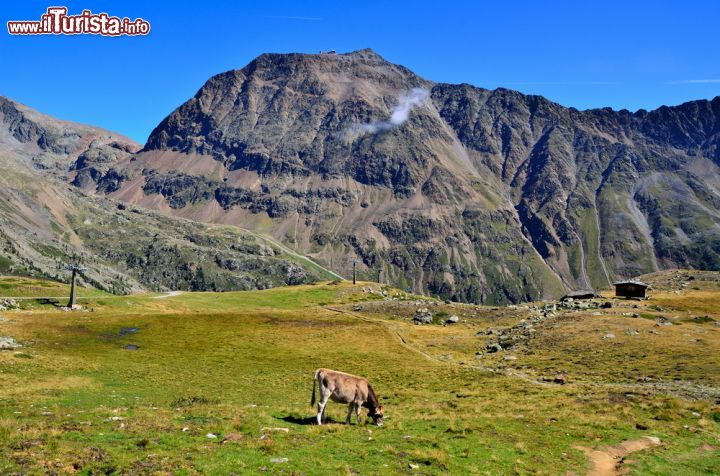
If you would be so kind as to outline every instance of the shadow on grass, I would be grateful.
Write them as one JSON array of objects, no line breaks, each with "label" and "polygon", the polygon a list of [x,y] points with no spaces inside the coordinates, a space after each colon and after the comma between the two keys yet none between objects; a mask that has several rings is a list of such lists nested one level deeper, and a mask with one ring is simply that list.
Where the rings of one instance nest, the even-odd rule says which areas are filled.
[{"label": "shadow on grass", "polygon": [[[286,415],[288,416],[275,417],[288,423],[299,425],[317,425],[316,416],[304,417],[299,417],[292,415]],[[341,421],[336,420],[331,417],[327,417],[323,420],[323,424],[345,424],[345,420]]]},{"label": "shadow on grass", "polygon": [[49,298],[40,298],[36,301],[41,305],[50,305],[56,308],[59,308],[64,307],[57,299]]}]

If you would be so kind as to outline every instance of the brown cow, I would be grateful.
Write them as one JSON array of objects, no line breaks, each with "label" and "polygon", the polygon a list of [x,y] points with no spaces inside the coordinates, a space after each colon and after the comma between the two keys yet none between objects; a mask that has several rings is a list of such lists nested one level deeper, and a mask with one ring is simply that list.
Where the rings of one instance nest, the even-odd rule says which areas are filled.
[{"label": "brown cow", "polygon": [[360,410],[362,406],[368,408],[368,416],[373,418],[375,424],[379,426],[383,425],[383,413],[384,409],[367,379],[342,372],[336,371],[330,369],[320,368],[314,374],[312,399],[311,406],[315,405],[315,383],[319,386],[320,399],[318,405],[317,422],[320,426],[324,413],[325,407],[329,399],[339,403],[345,403],[350,404],[346,421],[349,425],[353,411],[356,415],[359,424],[360,422]]}]

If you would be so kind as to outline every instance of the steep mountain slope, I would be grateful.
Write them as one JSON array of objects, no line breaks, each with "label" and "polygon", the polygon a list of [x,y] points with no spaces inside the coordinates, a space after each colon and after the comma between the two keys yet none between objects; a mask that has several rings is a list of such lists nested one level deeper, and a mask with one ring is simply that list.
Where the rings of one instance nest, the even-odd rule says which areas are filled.
[{"label": "steep mountain slope", "polygon": [[120,159],[103,174],[95,174],[78,165],[70,178],[85,188],[182,217],[261,230],[346,276],[357,258],[362,273],[372,277],[381,269],[384,281],[453,299],[499,303],[554,296],[565,288],[602,287],[614,279],[674,266],[720,268],[720,158],[718,150],[720,98],[635,113],[605,109],[580,112],[537,97],[503,89],[491,91],[466,85],[435,84],[381,58],[369,49],[342,55],[265,54],[242,69],[216,75],[154,130],[142,151]]},{"label": "steep mountain slope", "polygon": [[432,90],[442,115],[479,159],[496,173],[510,189],[526,234],[549,263],[566,278],[601,286],[614,276],[632,276],[656,269],[693,266],[715,268],[720,267],[720,244],[718,203],[720,157],[717,146],[720,129],[720,97],[711,101],[697,101],[672,108],[664,107],[652,112],[640,111],[634,114],[606,109],[581,112],[564,108],[543,99],[506,90],[489,91],[465,86],[441,85]]},{"label": "steep mountain slope", "polygon": [[483,165],[475,166],[460,143],[428,98],[416,106],[401,126],[386,122],[399,98],[415,88],[431,88],[431,84],[402,67],[392,65],[368,50],[346,55],[263,55],[244,69],[213,77],[195,97],[172,114],[155,130],[143,152],[122,161],[109,174],[122,178],[111,196],[196,220],[236,224],[246,228],[263,230],[346,276],[351,272],[353,258],[359,258],[361,276],[374,278],[381,268],[383,280],[461,300],[507,302],[561,293],[560,283],[521,232],[515,210],[503,190],[503,185]]},{"label": "steep mountain slope", "polygon": [[205,290],[249,289],[304,282],[328,274],[316,267],[312,270],[297,258],[288,256],[277,247],[247,232],[227,227],[213,227],[167,217],[101,197],[90,197],[61,181],[71,174],[73,185],[82,186],[87,180],[100,189],[112,164],[140,148],[130,140],[104,130],[56,120],[5,98],[0,98],[0,208],[0,273],[35,274],[66,280],[68,274],[62,267],[78,258],[87,268],[81,279],[98,287],[120,293],[143,289],[182,289]]}]

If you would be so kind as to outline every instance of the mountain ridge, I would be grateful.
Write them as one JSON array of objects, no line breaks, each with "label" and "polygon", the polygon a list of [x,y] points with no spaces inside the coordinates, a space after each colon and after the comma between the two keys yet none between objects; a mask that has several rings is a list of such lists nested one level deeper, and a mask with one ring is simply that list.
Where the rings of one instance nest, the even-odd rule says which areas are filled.
[{"label": "mountain ridge", "polygon": [[158,213],[121,203],[101,195],[89,196],[81,187],[107,174],[112,164],[140,149],[139,145],[124,137],[102,129],[53,118],[7,98],[0,97],[0,207],[0,274],[15,274],[47,277],[62,281],[69,280],[66,264],[80,262],[85,269],[79,278],[83,283],[120,294],[145,290],[211,290],[252,289],[307,282],[322,278],[331,279],[333,275],[303,257],[293,256],[269,240],[240,229],[223,229],[164,216]]},{"label": "mountain ridge", "polygon": [[[263,54],[241,69],[213,75],[193,97],[173,111],[154,129],[143,148],[94,171],[79,163],[66,178],[84,190],[193,220],[235,225],[265,233],[345,276],[356,259],[365,278],[378,275],[395,285],[456,300],[499,303],[555,297],[569,288],[604,287],[615,279],[673,267],[720,267],[720,133],[720,97],[646,111],[568,108],[543,98],[503,88],[490,90],[466,84],[455,85],[425,80],[405,67],[389,63],[370,49],[344,54]],[[425,92],[421,99],[408,97],[416,88]]]}]

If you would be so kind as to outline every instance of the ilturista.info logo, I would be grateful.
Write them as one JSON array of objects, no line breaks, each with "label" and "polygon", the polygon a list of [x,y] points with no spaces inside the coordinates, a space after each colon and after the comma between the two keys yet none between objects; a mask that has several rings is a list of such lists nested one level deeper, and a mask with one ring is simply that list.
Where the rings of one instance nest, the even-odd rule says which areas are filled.
[{"label": "ilturista.info logo", "polygon": [[149,34],[151,28],[149,22],[141,18],[132,20],[126,17],[122,18],[115,16],[111,16],[106,13],[93,13],[89,10],[84,10],[78,15],[68,15],[67,7],[56,6],[48,7],[46,13],[41,16],[40,20],[32,21],[7,21],[8,34],[17,35],[66,35],[89,34],[107,36],[133,36]]}]

